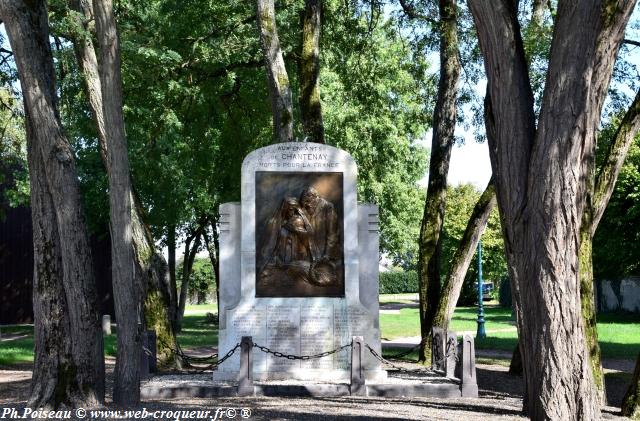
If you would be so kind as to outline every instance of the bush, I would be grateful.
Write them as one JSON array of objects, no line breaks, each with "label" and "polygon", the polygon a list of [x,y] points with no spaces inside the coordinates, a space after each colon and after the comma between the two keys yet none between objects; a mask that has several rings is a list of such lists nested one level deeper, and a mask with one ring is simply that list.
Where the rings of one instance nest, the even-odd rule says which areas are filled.
[{"label": "bush", "polygon": [[392,271],[388,272],[380,272],[380,282],[379,286],[380,294],[418,293],[418,276],[416,271]]},{"label": "bush", "polygon": [[512,300],[510,283],[508,275],[501,279],[500,283],[499,292],[499,303],[501,307],[512,308]]}]

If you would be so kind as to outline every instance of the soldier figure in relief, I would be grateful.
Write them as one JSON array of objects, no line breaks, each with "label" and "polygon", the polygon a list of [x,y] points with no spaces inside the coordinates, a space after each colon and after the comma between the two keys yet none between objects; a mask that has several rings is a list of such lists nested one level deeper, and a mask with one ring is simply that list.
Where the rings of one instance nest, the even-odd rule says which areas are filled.
[{"label": "soldier figure in relief", "polygon": [[334,286],[338,281],[336,266],[340,257],[339,237],[336,212],[333,204],[320,196],[315,189],[309,187],[302,192],[300,200],[290,196],[284,199],[281,206],[268,223],[267,231],[269,235],[266,245],[262,251],[264,265],[259,269],[258,280],[265,284],[283,283],[301,281],[320,286]]}]

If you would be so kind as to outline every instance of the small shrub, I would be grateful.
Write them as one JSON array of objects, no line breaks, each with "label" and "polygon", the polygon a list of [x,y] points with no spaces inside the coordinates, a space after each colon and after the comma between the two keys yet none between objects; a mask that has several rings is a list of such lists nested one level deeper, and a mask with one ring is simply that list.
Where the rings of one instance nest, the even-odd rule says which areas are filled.
[{"label": "small shrub", "polygon": [[380,283],[379,287],[380,291],[380,294],[389,294],[412,293],[418,292],[418,276],[416,271],[392,271],[388,272],[380,272]]}]

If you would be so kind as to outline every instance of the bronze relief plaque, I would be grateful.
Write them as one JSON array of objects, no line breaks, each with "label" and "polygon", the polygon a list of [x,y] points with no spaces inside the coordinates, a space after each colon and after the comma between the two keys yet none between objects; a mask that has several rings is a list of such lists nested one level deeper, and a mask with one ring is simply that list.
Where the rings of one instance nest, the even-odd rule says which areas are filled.
[{"label": "bronze relief plaque", "polygon": [[256,258],[256,297],[344,297],[343,208],[343,173],[293,172],[270,172],[258,171],[255,176],[256,190],[255,198]]}]

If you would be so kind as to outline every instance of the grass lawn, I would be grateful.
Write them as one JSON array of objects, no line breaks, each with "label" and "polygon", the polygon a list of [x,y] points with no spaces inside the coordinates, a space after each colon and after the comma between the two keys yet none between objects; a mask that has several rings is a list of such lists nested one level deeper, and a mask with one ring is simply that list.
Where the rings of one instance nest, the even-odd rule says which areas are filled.
[{"label": "grass lawn", "polygon": [[[632,314],[611,313],[598,315],[598,331],[603,357],[608,358],[635,358],[640,350],[640,316]],[[216,345],[218,337],[217,326],[205,322],[206,312],[217,313],[217,307],[214,303],[209,305],[187,306],[185,313],[182,332],[178,336],[178,341],[183,348],[191,348]],[[487,339],[476,341],[477,349],[490,349],[512,351],[516,345],[517,337],[510,310],[493,305],[485,305],[485,325],[487,332]],[[0,342],[0,366],[31,362],[33,358],[33,325],[18,325],[2,327],[2,334],[23,334],[27,337],[10,341]],[[400,337],[419,336],[418,308],[401,308],[399,314],[380,314],[380,321],[382,338],[391,339]],[[452,323],[451,330],[459,332],[476,330],[477,309],[473,307],[461,307],[456,309]],[[111,335],[105,338],[105,354],[111,356],[116,355],[116,335]],[[410,296],[406,298],[395,296],[392,301],[387,298],[386,302],[395,302],[405,304],[412,301]],[[391,351],[384,353],[390,356],[395,352]],[[385,303],[385,297],[381,297],[381,301]]]},{"label": "grass lawn", "polygon": [[[610,313],[598,315],[598,332],[603,358],[636,358],[640,349],[640,318],[637,314]],[[509,351],[513,351],[517,342],[517,331],[509,329],[515,326],[514,321],[511,316],[511,310],[492,305],[485,305],[485,327],[488,337],[482,340],[477,340],[475,344],[478,349],[491,349]],[[392,339],[400,337],[420,336],[418,308],[405,308],[400,310],[400,314],[380,314],[381,333],[383,338]],[[467,331],[477,331],[477,307],[459,307],[455,311],[451,325],[451,330],[458,332]]]},{"label": "grass lawn", "polygon": [[[182,330],[178,335],[178,341],[183,348],[192,348],[204,346],[211,346],[217,344],[218,336],[217,326],[205,323],[204,315],[208,312],[217,313],[217,305],[211,303],[210,305],[186,306]],[[28,363],[33,361],[33,325],[17,325],[1,327],[2,334],[21,334],[28,335],[28,337],[0,343],[0,366],[5,366],[22,363]],[[116,334],[112,334],[104,338],[105,355],[115,357],[117,340]],[[113,328],[111,333],[115,333],[117,329]]]},{"label": "grass lawn", "polygon": [[[420,336],[420,326],[417,308],[404,308],[400,310],[400,314],[380,314],[380,322],[383,338],[392,339],[400,337]],[[515,327],[514,322],[511,317],[511,311],[497,306],[485,306],[485,325],[486,329],[495,330],[509,329]],[[477,310],[475,307],[460,307],[456,309],[451,325],[451,330],[458,332],[476,330]]]}]

